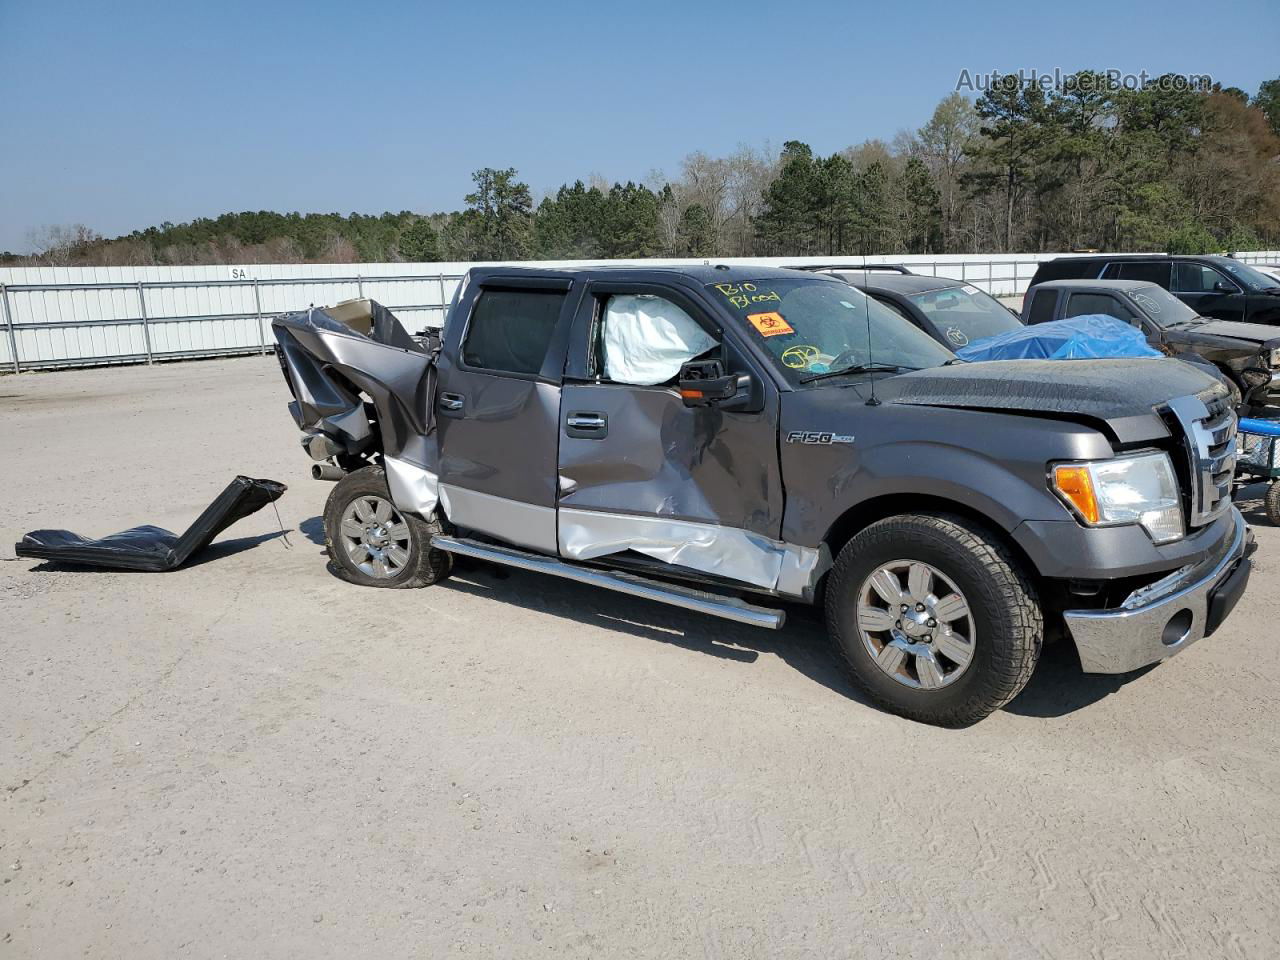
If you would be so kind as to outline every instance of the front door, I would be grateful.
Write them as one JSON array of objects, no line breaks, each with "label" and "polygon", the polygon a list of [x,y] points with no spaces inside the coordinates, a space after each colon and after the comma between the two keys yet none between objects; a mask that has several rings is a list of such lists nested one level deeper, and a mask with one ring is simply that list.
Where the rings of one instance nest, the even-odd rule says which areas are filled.
[{"label": "front door", "polygon": [[1246,296],[1238,283],[1210,265],[1192,262],[1177,262],[1174,271],[1174,292],[1179,298],[1199,314],[1224,320],[1243,321],[1245,317]]},{"label": "front door", "polygon": [[556,456],[561,398],[560,378],[564,360],[563,339],[555,334],[573,318],[568,303],[569,281],[550,280],[541,286],[528,279],[506,282],[496,278],[469,292],[458,308],[467,321],[446,332],[437,392],[440,503],[454,525],[549,554],[556,553]]},{"label": "front door", "polygon": [[[559,545],[562,555],[579,561],[628,554],[706,574],[773,589],[782,557],[778,543],[783,502],[777,446],[777,394],[741,352],[725,340],[721,330],[702,303],[682,290],[653,284],[609,285],[595,283],[582,300],[572,329],[568,367],[561,399],[559,454]],[[753,398],[743,410],[685,406],[675,384],[682,361],[720,358],[728,372],[753,374]]]}]

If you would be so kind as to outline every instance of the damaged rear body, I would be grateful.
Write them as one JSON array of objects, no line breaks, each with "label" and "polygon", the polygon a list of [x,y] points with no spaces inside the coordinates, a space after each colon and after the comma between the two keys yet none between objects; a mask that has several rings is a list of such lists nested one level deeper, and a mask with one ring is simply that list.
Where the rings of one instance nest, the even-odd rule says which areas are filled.
[{"label": "damaged rear body", "polygon": [[413,338],[383,305],[364,300],[282,316],[272,322],[278,344],[277,355],[294,398],[288,409],[303,434],[302,445],[316,463],[315,477],[333,479],[368,462],[384,465],[397,502],[405,508],[428,517],[436,508],[434,395],[438,341],[431,337]]}]

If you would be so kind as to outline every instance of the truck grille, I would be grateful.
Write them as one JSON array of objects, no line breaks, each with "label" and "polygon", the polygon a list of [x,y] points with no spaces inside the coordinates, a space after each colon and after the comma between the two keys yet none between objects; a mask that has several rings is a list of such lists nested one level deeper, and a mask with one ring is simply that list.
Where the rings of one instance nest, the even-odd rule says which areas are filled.
[{"label": "truck grille", "polygon": [[1170,409],[1182,427],[1189,470],[1188,507],[1188,522],[1193,529],[1210,523],[1229,508],[1237,452],[1236,445],[1237,418],[1225,396],[1207,400],[1194,396],[1186,396],[1170,401]]}]

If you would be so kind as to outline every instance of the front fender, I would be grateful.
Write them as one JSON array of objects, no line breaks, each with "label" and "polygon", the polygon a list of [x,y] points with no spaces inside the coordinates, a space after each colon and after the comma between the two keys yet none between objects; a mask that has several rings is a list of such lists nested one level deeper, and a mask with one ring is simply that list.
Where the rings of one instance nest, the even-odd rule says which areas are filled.
[{"label": "front fender", "polygon": [[852,438],[847,442],[825,444],[791,443],[784,432],[781,451],[787,500],[783,540],[816,547],[847,514],[881,497],[916,497],[953,502],[1009,534],[1025,520],[1062,521],[1072,517],[1048,487],[1047,466],[1054,461],[1100,459],[1113,455],[1111,445],[1099,431],[1076,423],[1000,413],[902,406],[896,410],[882,408],[844,421],[842,435]]},{"label": "front fender", "polygon": [[1012,532],[1025,518],[1062,519],[1067,516],[1064,507],[1049,490],[1043,468],[1030,478],[981,452],[940,442],[903,442],[882,446],[868,452],[862,460],[857,488],[861,501],[888,495],[912,494],[942,498],[962,505],[982,515],[1006,532]]}]

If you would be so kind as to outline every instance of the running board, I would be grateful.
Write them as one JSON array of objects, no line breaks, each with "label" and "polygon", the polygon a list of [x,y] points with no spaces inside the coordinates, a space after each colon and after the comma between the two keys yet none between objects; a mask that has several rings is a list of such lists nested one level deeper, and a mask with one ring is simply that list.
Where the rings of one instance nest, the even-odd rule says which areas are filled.
[{"label": "running board", "polygon": [[741,623],[775,630],[781,628],[785,621],[785,612],[751,604],[741,599],[666,583],[628,573],[579,566],[549,557],[474,540],[442,535],[432,537],[431,546],[448,552],[539,573],[543,573]]}]

